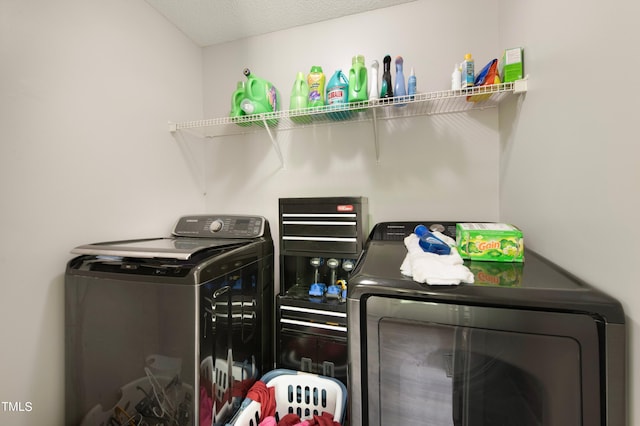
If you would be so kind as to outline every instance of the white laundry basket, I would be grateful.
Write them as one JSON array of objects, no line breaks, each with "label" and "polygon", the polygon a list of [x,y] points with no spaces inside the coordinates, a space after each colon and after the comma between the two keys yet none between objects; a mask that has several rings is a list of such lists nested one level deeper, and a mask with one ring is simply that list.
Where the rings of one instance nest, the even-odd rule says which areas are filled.
[{"label": "white laundry basket", "polygon": [[[314,415],[320,415],[324,412],[332,414],[335,421],[343,425],[346,411],[347,391],[343,383],[334,378],[303,372],[285,369],[276,369],[264,375],[261,379],[268,387],[275,387],[276,413],[276,420],[282,419],[286,414],[295,413],[303,420],[312,419]],[[260,422],[261,404],[246,397],[239,410],[226,426],[257,426]]]}]

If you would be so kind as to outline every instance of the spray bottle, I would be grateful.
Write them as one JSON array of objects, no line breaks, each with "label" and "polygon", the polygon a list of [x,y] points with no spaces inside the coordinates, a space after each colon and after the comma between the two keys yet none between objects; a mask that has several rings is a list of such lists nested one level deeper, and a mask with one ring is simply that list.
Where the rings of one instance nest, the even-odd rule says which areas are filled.
[{"label": "spray bottle", "polygon": [[425,252],[434,253],[440,255],[449,255],[452,249],[443,241],[430,232],[424,225],[421,224],[415,227],[414,232],[419,238],[419,245]]},{"label": "spray bottle", "polygon": [[410,97],[411,101],[412,100],[414,99],[417,92],[417,82],[413,67],[411,69],[410,75],[408,79],[408,83],[407,92]]}]

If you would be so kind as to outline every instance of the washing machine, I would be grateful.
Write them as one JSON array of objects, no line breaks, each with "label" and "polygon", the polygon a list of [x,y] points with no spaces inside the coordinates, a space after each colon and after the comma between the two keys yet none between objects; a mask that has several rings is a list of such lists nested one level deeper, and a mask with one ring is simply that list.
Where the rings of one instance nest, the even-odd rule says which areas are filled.
[{"label": "washing machine", "polygon": [[65,278],[65,416],[67,425],[155,424],[164,425],[222,425],[233,415],[249,388],[264,373],[273,368],[273,299],[273,243],[268,222],[264,217],[239,215],[196,215],[179,218],[170,237],[105,242],[78,246],[71,252],[78,255],[67,263]]}]

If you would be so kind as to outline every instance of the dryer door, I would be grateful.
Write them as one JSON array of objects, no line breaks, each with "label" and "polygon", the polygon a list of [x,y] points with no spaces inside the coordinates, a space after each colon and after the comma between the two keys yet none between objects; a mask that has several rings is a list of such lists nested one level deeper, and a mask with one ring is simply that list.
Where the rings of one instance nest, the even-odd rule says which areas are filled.
[{"label": "dryer door", "polygon": [[601,361],[598,338],[598,322],[588,315],[459,305],[373,296],[366,300],[365,352],[361,363],[366,415],[363,424],[371,425],[428,424],[434,426],[475,426],[504,424],[526,426],[600,425],[601,389],[598,367]]}]

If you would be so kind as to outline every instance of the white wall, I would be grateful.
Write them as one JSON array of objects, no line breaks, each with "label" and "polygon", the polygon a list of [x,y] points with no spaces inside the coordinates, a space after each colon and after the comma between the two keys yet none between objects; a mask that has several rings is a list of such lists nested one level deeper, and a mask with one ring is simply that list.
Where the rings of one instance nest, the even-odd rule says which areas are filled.
[{"label": "white wall", "polygon": [[[401,119],[390,122],[379,122],[380,163],[376,165],[373,126],[367,123],[280,131],[277,135],[285,161],[285,168],[281,169],[266,132],[252,135],[213,140],[208,146],[210,163],[207,191],[208,210],[250,211],[264,214],[277,229],[278,197],[361,195],[369,197],[371,223],[387,220],[441,218],[496,220],[498,216],[499,151],[498,114],[495,110],[473,112],[467,115],[448,115]],[[480,67],[498,54],[498,2],[487,2],[487,6],[477,11],[474,2],[466,0],[462,3],[441,1],[417,2],[209,47],[204,49],[204,75],[205,117],[222,117],[229,113],[231,96],[237,81],[244,80],[243,68],[248,67],[256,75],[272,82],[279,90],[284,109],[288,108],[291,90],[298,70],[307,74],[313,65],[321,65],[328,81],[336,69],[348,73],[353,55],[363,53],[368,67],[375,58],[381,65],[384,55],[403,56],[405,78],[413,67],[417,77],[419,91],[447,90],[450,86],[450,76],[456,62],[460,62],[467,51],[473,52]],[[487,30],[479,35],[475,28],[477,20],[486,23]],[[466,7],[474,9],[474,14],[460,14]]]},{"label": "white wall", "polygon": [[501,147],[500,202],[500,218],[523,227],[528,246],[542,253],[571,272],[621,301],[627,315],[628,341],[629,425],[638,424],[637,408],[640,404],[640,370],[635,362],[640,352],[640,294],[634,267],[640,257],[640,229],[635,225],[640,204],[640,147],[637,142],[638,101],[633,94],[638,92],[640,81],[632,76],[640,66],[637,44],[636,18],[640,12],[640,4],[618,0],[606,3],[566,0],[560,1],[517,2],[500,0],[500,26],[501,46],[525,46],[526,71],[531,77],[528,93],[522,103],[502,106],[500,120]]},{"label": "white wall", "polygon": [[204,200],[179,146],[167,130],[167,121],[199,118],[202,113],[202,51],[142,1],[61,0],[56,2],[29,0],[0,2],[0,128],[3,132],[0,147],[0,229],[3,240],[0,250],[0,345],[0,402],[32,403],[32,412],[12,413],[0,408],[0,425],[63,425],[64,395],[64,322],[63,276],[70,249],[82,243],[139,236],[167,235],[175,219],[182,214],[204,211]]}]

